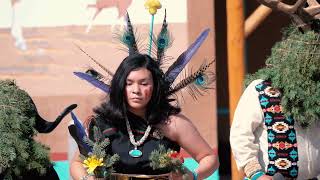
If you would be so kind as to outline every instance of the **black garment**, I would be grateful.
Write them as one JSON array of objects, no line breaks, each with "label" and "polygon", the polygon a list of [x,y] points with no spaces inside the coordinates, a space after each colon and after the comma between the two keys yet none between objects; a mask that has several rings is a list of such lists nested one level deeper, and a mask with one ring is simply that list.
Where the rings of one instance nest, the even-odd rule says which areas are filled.
[{"label": "black garment", "polygon": [[[106,152],[111,155],[116,154],[120,155],[120,159],[114,166],[114,168],[117,173],[134,174],[140,174],[153,175],[167,173],[169,172],[165,171],[153,170],[150,166],[149,156],[152,151],[159,148],[159,145],[162,144],[167,149],[174,150],[180,152],[180,146],[176,143],[164,137],[161,140],[153,136],[152,135],[155,129],[153,127],[145,142],[137,148],[143,153],[141,157],[135,158],[130,156],[129,153],[130,150],[134,149],[134,147],[130,142],[128,133],[126,127],[117,127],[113,126],[109,123],[104,120],[95,119],[96,123],[90,123],[90,138],[93,135],[92,128],[94,124],[96,124],[100,129],[105,137],[109,138],[111,144],[107,147]],[[144,133],[147,128],[147,123],[144,119],[129,112],[127,116],[136,141],[140,140]]]}]

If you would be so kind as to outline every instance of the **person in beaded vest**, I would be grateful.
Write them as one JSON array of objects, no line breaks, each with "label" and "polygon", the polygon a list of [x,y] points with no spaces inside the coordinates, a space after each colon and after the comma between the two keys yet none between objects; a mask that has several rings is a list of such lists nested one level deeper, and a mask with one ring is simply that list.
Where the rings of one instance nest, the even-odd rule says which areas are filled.
[{"label": "person in beaded vest", "polygon": [[[253,75],[249,75],[246,80],[248,85],[240,99],[234,115],[230,136],[230,141],[232,149],[238,168],[243,171],[248,179],[272,179],[276,177],[281,177],[281,179],[320,179],[320,87],[320,59],[319,46],[320,48],[319,19],[315,18],[300,26],[293,25],[285,29],[283,39],[274,45],[271,55],[266,62],[266,67],[261,69]],[[264,5],[268,5],[267,1]]]}]

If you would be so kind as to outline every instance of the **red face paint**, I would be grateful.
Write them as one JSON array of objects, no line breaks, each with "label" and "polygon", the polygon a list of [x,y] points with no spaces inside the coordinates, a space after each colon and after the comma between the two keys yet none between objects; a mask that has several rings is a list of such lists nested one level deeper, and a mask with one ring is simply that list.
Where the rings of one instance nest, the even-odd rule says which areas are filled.
[{"label": "red face paint", "polygon": [[130,72],[126,80],[126,88],[125,93],[128,106],[129,110],[133,112],[141,112],[138,114],[144,114],[144,113],[149,102],[151,98],[153,90],[153,81],[151,72],[145,68],[140,68],[138,69]]}]

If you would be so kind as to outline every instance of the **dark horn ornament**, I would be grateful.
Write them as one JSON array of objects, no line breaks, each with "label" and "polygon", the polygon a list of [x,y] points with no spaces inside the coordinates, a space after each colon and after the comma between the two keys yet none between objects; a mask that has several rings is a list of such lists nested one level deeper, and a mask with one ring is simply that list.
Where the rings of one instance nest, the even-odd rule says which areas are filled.
[{"label": "dark horn ornament", "polygon": [[54,120],[56,121],[48,121],[44,119],[40,116],[38,112],[37,111],[36,118],[35,129],[40,133],[49,133],[53,131],[67,114],[68,114],[74,109],[77,107],[77,104],[72,104],[63,110],[61,114]]}]

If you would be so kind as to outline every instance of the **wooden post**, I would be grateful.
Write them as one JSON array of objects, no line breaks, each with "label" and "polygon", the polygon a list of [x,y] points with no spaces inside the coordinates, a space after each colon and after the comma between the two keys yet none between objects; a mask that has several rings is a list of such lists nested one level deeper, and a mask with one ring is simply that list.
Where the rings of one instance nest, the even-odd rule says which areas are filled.
[{"label": "wooden post", "polygon": [[[244,19],[243,0],[226,0],[227,12],[227,27],[228,61],[229,97],[230,120],[230,124],[232,123],[233,115],[239,99],[242,93],[244,77],[244,38],[245,40],[244,33]],[[241,179],[244,175],[239,174],[233,158],[231,158],[232,164],[232,180]]]}]

